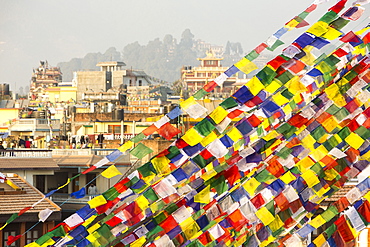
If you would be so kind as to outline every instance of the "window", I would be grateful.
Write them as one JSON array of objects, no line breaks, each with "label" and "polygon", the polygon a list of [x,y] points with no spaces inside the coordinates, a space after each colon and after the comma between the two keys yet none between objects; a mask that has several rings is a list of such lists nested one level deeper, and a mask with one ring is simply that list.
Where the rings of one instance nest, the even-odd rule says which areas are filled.
[{"label": "window", "polygon": [[26,235],[26,244],[29,244],[35,241],[40,237],[39,232],[39,230],[30,230],[32,231],[28,231]]},{"label": "window", "polygon": [[4,243],[3,241],[3,246],[19,246],[17,245],[16,245],[18,241],[15,242],[10,245],[8,245],[6,244],[9,236],[11,236],[9,235],[15,236],[17,235],[16,231],[4,231],[3,235]]},{"label": "window", "polygon": [[142,86],[142,80],[139,80],[138,82],[138,86]]},{"label": "window", "polygon": [[119,125],[108,125],[108,133],[116,134],[120,134],[121,132],[121,126]]}]

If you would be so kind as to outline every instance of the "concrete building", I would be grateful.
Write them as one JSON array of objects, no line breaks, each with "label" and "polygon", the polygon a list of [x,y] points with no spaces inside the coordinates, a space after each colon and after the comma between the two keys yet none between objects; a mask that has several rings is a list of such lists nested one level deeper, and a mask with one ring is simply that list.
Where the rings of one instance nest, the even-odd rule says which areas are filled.
[{"label": "concrete building", "polygon": [[126,69],[121,69],[126,64],[122,62],[113,61],[109,62],[102,62],[97,64],[98,67],[100,67],[100,71],[78,71],[76,79],[77,83],[77,101],[83,101],[83,94],[89,93],[91,92],[95,93],[106,92],[112,88],[116,91],[123,90],[123,85],[125,85],[125,89],[127,93],[138,94],[142,94],[149,93],[149,87],[152,83],[149,77],[145,72],[140,70]]}]

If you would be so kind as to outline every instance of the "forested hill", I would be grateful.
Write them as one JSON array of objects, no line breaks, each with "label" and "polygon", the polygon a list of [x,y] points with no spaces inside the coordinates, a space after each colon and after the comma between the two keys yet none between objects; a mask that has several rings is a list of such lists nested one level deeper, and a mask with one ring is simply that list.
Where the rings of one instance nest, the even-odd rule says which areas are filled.
[{"label": "forested hill", "polygon": [[[205,57],[206,53],[204,46],[202,46],[199,40],[195,40],[194,36],[188,28],[182,34],[179,43],[172,35],[168,34],[162,39],[156,38],[155,40],[149,41],[147,45],[142,45],[136,42],[126,45],[120,53],[115,47],[110,48],[103,54],[99,52],[95,53],[88,53],[84,58],[74,58],[67,62],[61,62],[56,65],[60,67],[63,74],[63,81],[72,81],[74,71],[91,70],[100,70],[96,65],[98,62],[111,61],[122,61],[126,63],[126,68],[139,69],[143,70],[149,75],[168,82],[173,82],[180,79],[180,67],[189,65],[194,66],[199,66],[198,57]],[[224,51],[222,65],[229,66],[240,59],[243,54],[243,50],[240,43],[235,43],[227,42]]]}]

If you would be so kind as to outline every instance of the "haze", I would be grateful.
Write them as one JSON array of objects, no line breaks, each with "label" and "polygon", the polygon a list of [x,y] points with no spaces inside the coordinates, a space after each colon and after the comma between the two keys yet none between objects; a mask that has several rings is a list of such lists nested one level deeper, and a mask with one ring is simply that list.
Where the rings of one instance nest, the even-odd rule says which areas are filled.
[{"label": "haze", "polygon": [[[91,52],[104,52],[110,47],[114,47],[120,52],[126,44],[138,41],[142,45],[156,38],[162,39],[166,34],[170,34],[179,40],[183,31],[188,27],[197,39],[201,39],[212,44],[225,45],[227,41],[242,43],[244,51],[249,51],[265,40],[292,18],[302,12],[311,4],[313,0],[254,0],[233,0],[229,1],[215,0],[123,0],[65,0],[61,1],[51,0],[35,0],[31,1],[23,0],[0,0],[0,83],[9,83],[12,89],[29,85],[32,69],[38,67],[39,60],[47,60],[51,66],[56,66],[58,62],[65,62],[75,57],[82,57]],[[312,24],[320,16],[325,13],[327,8],[335,3],[335,0],[322,5],[307,19]],[[294,31],[283,40],[294,36]]]}]

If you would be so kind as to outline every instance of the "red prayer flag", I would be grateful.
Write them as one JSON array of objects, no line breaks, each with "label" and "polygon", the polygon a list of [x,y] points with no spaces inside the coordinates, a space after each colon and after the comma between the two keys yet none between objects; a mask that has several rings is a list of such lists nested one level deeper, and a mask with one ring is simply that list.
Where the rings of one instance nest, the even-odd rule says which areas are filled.
[{"label": "red prayer flag", "polygon": [[175,127],[173,126],[168,122],[167,123],[163,125],[157,130],[158,134],[159,134],[163,137],[168,140],[170,140],[176,135],[180,133],[181,133],[181,131]]},{"label": "red prayer flag", "polygon": [[21,238],[22,236],[23,235],[19,235],[15,236],[9,235],[7,242],[8,247],[9,246],[17,240]]}]

